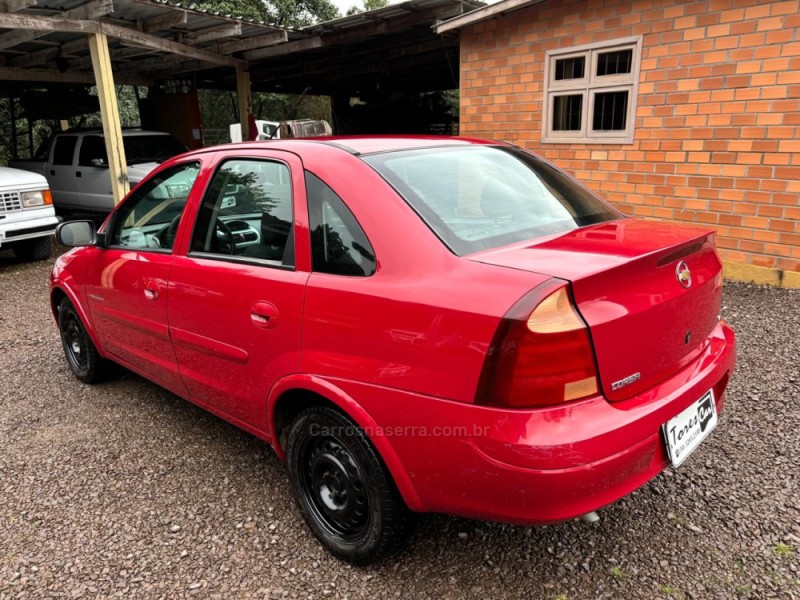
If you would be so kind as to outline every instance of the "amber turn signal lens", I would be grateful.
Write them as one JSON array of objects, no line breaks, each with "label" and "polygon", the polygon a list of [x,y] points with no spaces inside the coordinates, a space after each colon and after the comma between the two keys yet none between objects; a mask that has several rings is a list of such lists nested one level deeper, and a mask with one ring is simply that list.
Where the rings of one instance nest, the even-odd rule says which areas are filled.
[{"label": "amber turn signal lens", "polygon": [[572,331],[584,328],[584,325],[572,306],[566,287],[562,287],[539,304],[528,318],[528,327],[531,332],[544,334],[549,333],[556,333]]},{"label": "amber turn signal lens", "polygon": [[53,203],[51,191],[49,189],[47,190],[43,190],[42,193],[45,205],[52,205]]}]

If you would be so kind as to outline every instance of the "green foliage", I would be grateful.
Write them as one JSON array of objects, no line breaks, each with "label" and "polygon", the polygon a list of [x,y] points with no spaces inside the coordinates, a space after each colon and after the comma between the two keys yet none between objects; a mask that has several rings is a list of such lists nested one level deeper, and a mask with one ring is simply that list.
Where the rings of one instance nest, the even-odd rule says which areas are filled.
[{"label": "green foliage", "polygon": [[363,7],[359,7],[354,4],[346,13],[348,16],[375,9],[381,8],[389,4],[389,0],[363,0]]},{"label": "green foliage", "polygon": [[668,585],[663,585],[658,589],[664,594],[671,596],[675,595],[677,593],[677,589],[672,586]]},{"label": "green foliage", "polygon": [[328,0],[273,0],[268,4],[258,0],[197,0],[194,5],[201,11],[218,12],[227,15],[263,21],[276,25],[292,27],[304,27],[315,23],[334,19],[340,16],[338,9]]},{"label": "green foliage", "polygon": [[[332,122],[330,99],[324,96],[302,96],[291,94],[283,94],[256,92],[252,96],[254,118],[258,120],[278,121],[305,118],[326,120]],[[212,145],[229,142],[229,125],[238,122],[236,94],[232,92],[217,90],[198,90],[199,100],[204,133],[205,145]]]}]

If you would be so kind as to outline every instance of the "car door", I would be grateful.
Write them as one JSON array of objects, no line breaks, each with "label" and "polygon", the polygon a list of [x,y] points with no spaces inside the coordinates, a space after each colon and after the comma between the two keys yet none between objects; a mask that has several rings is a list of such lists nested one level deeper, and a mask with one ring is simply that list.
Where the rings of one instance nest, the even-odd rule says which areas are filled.
[{"label": "car door", "polygon": [[162,170],[149,178],[114,212],[107,227],[107,248],[97,248],[98,257],[90,262],[86,276],[88,301],[94,326],[103,348],[134,370],[176,393],[186,394],[178,372],[176,359],[169,336],[167,318],[167,284],[173,259],[172,253],[180,218],[201,169],[201,164],[197,159],[177,164]]},{"label": "car door", "polygon": [[266,402],[269,388],[281,377],[296,370],[300,358],[303,302],[310,263],[306,223],[305,192],[302,164],[294,154],[274,151],[249,155],[222,153],[202,199],[191,236],[186,238],[186,255],[176,256],[172,269],[168,296],[170,331],[183,380],[193,399],[255,430],[266,431]]},{"label": "car door", "polygon": [[75,170],[77,193],[81,206],[88,210],[102,212],[108,212],[113,209],[113,195],[111,187],[111,177],[108,164],[104,138],[99,135],[84,135],[80,141],[77,164]]},{"label": "car door", "polygon": [[79,135],[60,135],[55,137],[50,151],[50,155],[45,174],[52,193],[54,203],[57,208],[70,207],[76,205],[76,181],[74,171],[74,161]]}]

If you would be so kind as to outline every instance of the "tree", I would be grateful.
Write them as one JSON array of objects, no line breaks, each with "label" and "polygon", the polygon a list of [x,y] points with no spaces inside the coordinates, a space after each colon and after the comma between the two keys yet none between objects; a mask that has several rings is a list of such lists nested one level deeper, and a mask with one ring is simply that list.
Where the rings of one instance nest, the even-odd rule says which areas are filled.
[{"label": "tree", "polygon": [[375,9],[381,8],[389,4],[389,0],[363,0],[363,8],[354,5],[348,10],[346,14],[348,16]]},{"label": "tree", "polygon": [[274,25],[293,27],[303,27],[319,22],[331,20],[341,16],[335,5],[329,0],[274,0],[268,4],[260,0],[198,0],[194,5],[200,10],[264,21]]}]

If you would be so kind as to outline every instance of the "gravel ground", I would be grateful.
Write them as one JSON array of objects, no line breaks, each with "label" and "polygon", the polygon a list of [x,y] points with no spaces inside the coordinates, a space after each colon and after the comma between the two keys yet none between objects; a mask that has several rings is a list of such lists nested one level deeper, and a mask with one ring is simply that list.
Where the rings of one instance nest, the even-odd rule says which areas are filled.
[{"label": "gravel ground", "polygon": [[591,526],[575,522],[543,528],[525,528],[438,516],[422,516],[408,549],[377,567],[361,569],[342,564],[322,551],[305,527],[292,504],[282,464],[265,444],[130,373],[96,388],[81,385],[69,374],[48,308],[47,279],[51,262],[20,266],[8,253],[0,253],[0,510],[0,598],[57,597],[80,598],[225,598],[390,597],[431,598],[500,597],[564,600],[600,598],[800,598],[800,372],[800,293],[728,283],[725,314],[739,335],[739,364],[717,432],[678,470],[671,469],[629,497],[602,511],[600,523]]}]

